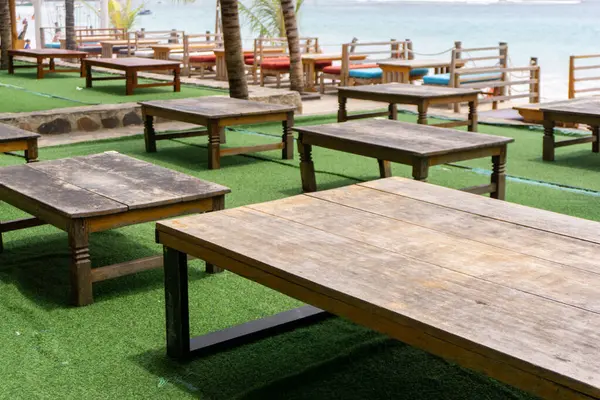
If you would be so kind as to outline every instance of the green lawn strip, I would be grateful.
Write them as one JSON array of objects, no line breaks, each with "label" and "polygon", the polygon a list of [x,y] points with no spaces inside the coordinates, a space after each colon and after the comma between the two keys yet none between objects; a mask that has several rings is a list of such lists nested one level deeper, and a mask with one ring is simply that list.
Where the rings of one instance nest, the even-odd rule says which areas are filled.
[{"label": "green lawn strip", "polygon": [[14,113],[23,112],[40,111],[58,108],[77,107],[82,105],[81,103],[72,101],[54,98],[12,89],[0,86],[0,113]]},{"label": "green lawn strip", "polygon": [[[80,77],[76,74],[65,73],[51,74],[41,80],[37,80],[35,72],[27,70],[18,70],[14,75],[10,75],[5,72],[0,72],[0,91],[7,94],[0,97],[0,112],[34,111],[71,106],[78,106],[100,104],[110,104],[159,99],[167,100],[172,99],[226,94],[226,91],[190,85],[181,85],[181,92],[174,92],[171,86],[135,89],[133,96],[125,96],[125,80],[93,82],[94,88],[85,89],[85,79]],[[72,101],[75,105],[67,105],[58,101],[55,105],[48,103],[48,98],[42,95],[51,95],[61,99],[67,99]],[[13,99],[26,98],[29,105],[28,109],[13,107]],[[147,79],[139,79],[140,83],[156,82]],[[110,76],[107,74],[94,74],[94,76]],[[40,93],[36,102],[35,93]]]}]

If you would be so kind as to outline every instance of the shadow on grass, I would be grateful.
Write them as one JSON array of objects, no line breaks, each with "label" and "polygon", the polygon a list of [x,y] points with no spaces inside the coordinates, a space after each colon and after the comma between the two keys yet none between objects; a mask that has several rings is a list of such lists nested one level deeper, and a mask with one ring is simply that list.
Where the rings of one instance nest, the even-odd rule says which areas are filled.
[{"label": "shadow on grass", "polygon": [[600,154],[592,152],[590,146],[587,148],[575,151],[563,152],[559,149],[555,150],[555,161],[544,161],[541,156],[541,147],[540,150],[540,157],[536,159],[532,159],[531,161],[541,164],[558,166],[568,168],[572,168],[598,172],[600,172]]},{"label": "shadow on grass", "polygon": [[174,385],[198,398],[215,400],[224,399],[331,399],[335,398],[352,399],[408,399],[412,400],[439,399],[457,400],[462,399],[532,399],[521,392],[478,374],[468,371],[429,354],[339,318],[334,318],[327,321],[209,356],[182,363],[178,363],[167,358],[164,348],[141,354],[134,358],[136,362],[163,381]]}]

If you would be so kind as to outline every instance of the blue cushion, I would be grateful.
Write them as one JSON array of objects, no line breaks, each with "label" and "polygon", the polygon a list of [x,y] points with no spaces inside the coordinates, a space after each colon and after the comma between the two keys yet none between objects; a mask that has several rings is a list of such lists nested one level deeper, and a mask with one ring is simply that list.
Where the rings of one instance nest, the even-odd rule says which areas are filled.
[{"label": "blue cushion", "polygon": [[418,68],[410,71],[410,76],[412,77],[423,76],[428,75],[429,71],[429,69],[427,68]]},{"label": "blue cushion", "polygon": [[[426,76],[422,79],[425,84],[436,85],[443,85],[448,86],[450,79],[450,73],[440,74],[430,76]],[[464,75],[469,77],[469,83],[473,83],[489,81],[496,81],[500,79],[497,73],[483,73],[479,74],[472,74]]]},{"label": "blue cushion", "polygon": [[383,77],[382,76],[382,70],[379,68],[366,68],[364,69],[353,69],[349,70],[349,76],[353,78],[371,79],[375,79]]},{"label": "blue cushion", "polygon": [[55,49],[60,49],[60,43],[46,43],[44,47],[46,48]]}]

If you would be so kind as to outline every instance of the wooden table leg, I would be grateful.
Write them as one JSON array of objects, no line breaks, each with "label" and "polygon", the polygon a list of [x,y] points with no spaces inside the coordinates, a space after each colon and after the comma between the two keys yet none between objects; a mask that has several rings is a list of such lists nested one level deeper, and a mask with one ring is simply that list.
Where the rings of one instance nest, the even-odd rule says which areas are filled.
[{"label": "wooden table leg", "polygon": [[391,177],[392,175],[391,168],[391,164],[389,161],[378,159],[379,170],[380,172],[380,177],[383,178]]},{"label": "wooden table leg", "polygon": [[135,76],[136,72],[132,70],[127,70],[126,73],[126,95],[132,95],[133,93]]},{"label": "wooden table leg", "polygon": [[343,96],[340,94],[338,94],[338,104],[339,108],[338,111],[337,122],[346,122],[347,120],[347,108],[346,110],[347,102],[347,98]]},{"label": "wooden table leg", "polygon": [[428,123],[427,119],[427,115],[428,105],[424,102],[423,102],[418,105],[418,118],[417,123],[427,125]]},{"label": "wooden table leg", "polygon": [[146,152],[152,153],[157,151],[156,142],[156,132],[154,128],[154,117],[151,115],[147,115],[142,109],[142,114],[144,122],[144,135]]},{"label": "wooden table leg", "polygon": [[282,150],[282,159],[293,159],[293,143],[294,139],[293,135],[292,130],[294,123],[294,112],[288,112],[286,119],[282,123],[283,128],[282,141],[284,146]]},{"label": "wooden table leg", "polygon": [[215,122],[210,122],[207,128],[209,136],[208,153],[208,168],[212,170],[213,169],[220,169],[220,128],[216,120]]},{"label": "wooden table leg", "polygon": [[68,230],[69,239],[69,243],[71,251],[71,265],[70,269],[72,298],[75,305],[82,306],[93,303],[93,297],[91,273],[91,263],[89,251],[89,234],[86,222],[82,219],[76,219],[72,221]]},{"label": "wooden table leg", "polygon": [[179,359],[184,358],[190,353],[189,305],[188,292],[188,268],[187,255],[183,253],[165,246],[163,251],[164,255],[165,306],[166,322],[167,356]]},{"label": "wooden table leg", "polygon": [[56,67],[55,63],[55,59],[52,57],[50,57],[49,60],[49,71],[51,72],[55,72]]},{"label": "wooden table leg", "polygon": [[475,100],[468,103],[469,109],[468,119],[470,123],[468,127],[468,131],[473,132],[477,132],[478,128],[478,115],[477,110],[478,102],[479,101]]},{"label": "wooden table leg", "polygon": [[555,157],[555,145],[554,130],[555,122],[552,120],[544,119],[544,127],[543,150],[543,161],[554,161]]},{"label": "wooden table leg", "polygon": [[14,74],[14,57],[13,55],[9,55],[8,58],[8,73],[10,74]]},{"label": "wooden table leg", "polygon": [[415,180],[426,182],[428,177],[429,165],[429,160],[426,158],[414,158],[412,165],[413,168],[412,175]]},{"label": "wooden table leg", "polygon": [[85,76],[86,78],[86,71],[87,73],[84,63],[84,59],[82,58],[79,59],[80,63],[80,77],[84,78]]},{"label": "wooden table leg", "polygon": [[491,183],[496,185],[496,190],[490,194],[490,197],[502,200],[506,199],[505,198],[506,177],[505,173],[507,154],[507,146],[505,145],[502,149],[500,155],[492,156],[493,171],[491,177]]},{"label": "wooden table leg", "polygon": [[306,75],[306,79],[305,90],[308,92],[314,92],[315,90],[314,78],[315,74],[315,66],[314,62],[308,61],[305,65],[307,66]]},{"label": "wooden table leg", "polygon": [[[225,209],[225,197],[226,196],[222,195],[221,196],[217,196],[213,198],[213,210],[211,211],[217,211]],[[219,268],[219,267],[209,263],[205,263],[205,269],[206,273],[219,273],[223,272],[223,269]]]},{"label": "wooden table leg", "polygon": [[309,144],[303,144],[303,136],[301,133],[298,140],[298,149],[300,156],[300,164],[301,176],[303,192],[313,192],[317,191],[316,177],[315,173],[314,164],[312,160],[312,146]]},{"label": "wooden table leg", "polygon": [[395,104],[389,104],[388,109],[389,113],[388,118],[391,120],[397,120],[398,111],[397,110],[397,105]]},{"label": "wooden table leg", "polygon": [[44,75],[43,66],[43,58],[38,57],[37,60],[37,79],[43,79]]},{"label": "wooden table leg", "polygon": [[25,157],[27,161],[27,163],[32,163],[37,161],[38,155],[38,146],[37,139],[31,139],[27,141],[27,145],[28,147],[26,151],[25,149]]},{"label": "wooden table leg", "polygon": [[92,67],[89,63],[83,62],[83,66],[84,66],[86,73],[85,71],[86,84],[86,88],[92,88],[93,84],[92,71]]},{"label": "wooden table leg", "polygon": [[600,152],[600,127],[598,126],[592,126],[591,129],[593,137],[595,137],[595,141],[593,142],[592,143],[592,152],[596,153]]},{"label": "wooden table leg", "polygon": [[180,75],[181,71],[180,66],[176,66],[174,70],[174,92],[180,92]]}]

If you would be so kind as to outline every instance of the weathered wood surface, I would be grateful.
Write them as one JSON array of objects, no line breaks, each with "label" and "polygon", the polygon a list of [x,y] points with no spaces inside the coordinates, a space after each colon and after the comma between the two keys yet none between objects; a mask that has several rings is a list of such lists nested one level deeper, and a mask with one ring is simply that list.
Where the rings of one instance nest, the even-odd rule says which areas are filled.
[{"label": "weathered wood surface", "polygon": [[169,100],[159,100],[140,102],[141,106],[184,112],[212,119],[241,117],[255,115],[264,115],[295,111],[296,107],[287,105],[271,104],[261,102],[238,99],[228,97],[212,96],[208,97]]},{"label": "weathered wood surface", "polygon": [[102,59],[86,59],[85,62],[88,65],[109,68],[121,70],[151,68],[168,67],[172,68],[177,67],[181,64],[175,61],[161,60],[145,58],[125,57],[126,58]]},{"label": "weathered wood surface", "polygon": [[350,87],[340,87],[338,94],[343,95],[348,94],[351,98],[353,93],[365,93],[377,95],[393,96],[395,95],[405,97],[409,96],[420,99],[438,98],[468,95],[472,95],[476,96],[480,91],[469,89],[464,89],[440,86],[428,85],[417,85],[394,83],[369,85]]},{"label": "weathered wood surface", "polygon": [[55,58],[66,57],[66,58],[73,57],[79,57],[81,56],[86,57],[88,53],[80,51],[71,50],[63,49],[18,49],[16,50],[9,50],[9,54],[15,56],[34,57],[43,56]]},{"label": "weathered wood surface", "polygon": [[587,98],[582,98],[550,103],[544,103],[540,104],[540,110],[543,112],[551,112],[555,114],[559,113],[562,114],[569,114],[577,116],[594,117],[600,118],[600,98],[596,97],[585,97]]},{"label": "weathered wood surface", "polygon": [[18,140],[22,140],[35,139],[40,137],[41,135],[31,132],[27,131],[4,124],[0,124],[0,143],[8,142]]},{"label": "weathered wood surface", "polygon": [[349,122],[300,127],[294,128],[295,131],[308,135],[318,135],[337,139],[344,142],[357,143],[381,147],[381,148],[401,151],[411,155],[430,156],[497,146],[513,142],[512,138],[460,131],[446,128],[439,128],[425,125],[389,120],[363,119]]},{"label": "weathered wood surface", "polygon": [[228,188],[164,168],[114,152],[42,162],[25,166],[8,167],[0,169],[0,185],[50,207],[63,215],[73,218],[85,217],[124,212],[130,210],[191,201],[229,193]]},{"label": "weathered wood surface", "polygon": [[[365,184],[213,213],[160,222],[157,226],[158,231],[194,250],[231,260],[229,265],[244,276],[330,311],[457,362],[547,398],[600,398],[600,296],[595,289],[600,284],[598,260],[600,253],[598,235],[600,224],[550,213],[399,178],[391,178]],[[549,232],[560,220],[567,231],[579,226],[583,235]],[[593,226],[596,234],[594,243],[586,237]]]}]

